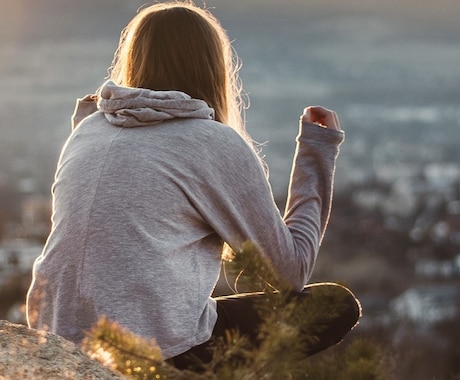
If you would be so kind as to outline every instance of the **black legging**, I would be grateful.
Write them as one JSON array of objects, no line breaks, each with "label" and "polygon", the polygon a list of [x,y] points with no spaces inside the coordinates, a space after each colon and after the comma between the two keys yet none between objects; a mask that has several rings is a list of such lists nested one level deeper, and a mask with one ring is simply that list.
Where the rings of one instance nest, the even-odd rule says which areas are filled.
[{"label": "black legging", "polygon": [[[319,308],[315,313],[315,320],[308,326],[313,329],[312,334],[318,339],[313,339],[306,347],[305,356],[309,356],[340,342],[344,337],[357,323],[361,315],[361,307],[359,302],[349,289],[334,283],[319,283],[305,286],[302,292],[289,293],[289,302],[301,303],[305,306]],[[195,362],[192,357],[198,358],[205,363],[211,361],[212,357],[210,346],[217,337],[225,337],[225,331],[237,329],[241,335],[245,335],[254,346],[259,346],[259,327],[262,322],[257,305],[265,295],[262,291],[255,293],[246,293],[215,298],[217,302],[217,308],[218,318],[210,340],[198,346],[192,348],[188,351],[169,360],[171,364],[180,369],[188,368]]]}]

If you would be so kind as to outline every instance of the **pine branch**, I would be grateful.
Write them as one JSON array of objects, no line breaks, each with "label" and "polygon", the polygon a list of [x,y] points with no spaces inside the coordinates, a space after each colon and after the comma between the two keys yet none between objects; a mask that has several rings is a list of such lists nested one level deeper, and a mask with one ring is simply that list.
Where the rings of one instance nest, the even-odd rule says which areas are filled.
[{"label": "pine branch", "polygon": [[291,289],[277,274],[266,259],[262,257],[255,245],[250,242],[245,242],[242,247],[238,252],[231,255],[227,254],[225,260],[229,267],[230,271],[234,273],[237,283],[241,281],[245,291],[279,291]]},{"label": "pine branch", "polygon": [[261,342],[260,347],[253,347],[246,338],[235,331],[229,331],[225,338],[218,339],[212,348],[213,360],[209,363],[199,365],[199,372],[180,371],[163,361],[160,351],[155,342],[142,339],[123,329],[118,324],[103,319],[92,329],[84,342],[84,346],[91,356],[132,379],[211,380],[293,379],[338,380],[354,380],[358,379],[381,380],[391,379],[385,367],[388,360],[384,360],[379,347],[368,342],[362,342],[351,346],[343,353],[324,356],[319,360],[315,358],[306,358],[306,353],[318,343],[318,334],[335,318],[341,313],[343,292],[334,292],[334,287],[319,287],[308,297],[308,303],[304,302],[277,277],[274,271],[251,244],[246,244],[243,249],[231,258],[231,265],[235,273],[240,273],[239,279],[249,291],[264,291],[265,296],[255,305],[263,321],[259,331]]},{"label": "pine branch", "polygon": [[87,352],[90,357],[100,362],[108,367],[134,379],[167,379],[172,374],[176,375],[180,372],[173,367],[164,362],[160,350],[154,340],[149,340],[136,336],[128,330],[121,327],[117,322],[110,321],[103,316],[97,323],[88,333],[82,344],[83,350]]}]

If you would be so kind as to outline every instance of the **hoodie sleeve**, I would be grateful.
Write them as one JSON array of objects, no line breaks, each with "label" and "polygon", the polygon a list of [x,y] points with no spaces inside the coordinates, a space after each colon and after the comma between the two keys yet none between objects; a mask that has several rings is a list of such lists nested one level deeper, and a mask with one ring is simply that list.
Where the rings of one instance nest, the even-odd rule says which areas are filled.
[{"label": "hoodie sleeve", "polygon": [[[234,131],[225,133],[223,138],[216,139],[207,146],[214,146],[213,152],[207,152],[210,159],[205,177],[198,181],[193,193],[200,194],[196,200],[196,206],[221,238],[230,245],[235,252],[239,251],[245,242],[251,242],[268,259],[272,266],[284,281],[294,289],[301,290],[310,278],[321,242],[328,222],[331,206],[335,165],[341,143],[344,137],[343,132],[322,128],[314,124],[302,123],[300,127],[292,169],[285,216],[282,217],[274,201],[271,189],[259,160],[251,148]],[[201,159],[201,170],[205,167]]]}]

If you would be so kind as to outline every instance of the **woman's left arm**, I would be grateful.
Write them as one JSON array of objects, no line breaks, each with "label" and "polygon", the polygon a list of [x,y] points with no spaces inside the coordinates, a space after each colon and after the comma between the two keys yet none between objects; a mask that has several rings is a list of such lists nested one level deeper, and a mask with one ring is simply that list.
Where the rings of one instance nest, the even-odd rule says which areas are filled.
[{"label": "woman's left arm", "polygon": [[254,152],[241,137],[227,127],[219,137],[213,136],[212,140],[203,143],[206,147],[206,161],[200,159],[199,166],[196,170],[198,174],[189,195],[195,206],[218,235],[237,253],[247,241],[253,244],[269,262],[282,279],[295,289],[301,290],[311,275],[319,246],[327,222],[328,212],[324,212],[324,205],[321,199],[331,193],[332,189],[324,188],[323,182],[331,186],[334,168],[320,163],[324,160],[334,163],[338,148],[340,132],[309,124],[306,135],[299,141],[295,160],[301,158],[303,163],[295,181],[290,183],[297,197],[291,198],[291,208],[287,216],[283,219],[275,203],[271,188],[259,159]]}]

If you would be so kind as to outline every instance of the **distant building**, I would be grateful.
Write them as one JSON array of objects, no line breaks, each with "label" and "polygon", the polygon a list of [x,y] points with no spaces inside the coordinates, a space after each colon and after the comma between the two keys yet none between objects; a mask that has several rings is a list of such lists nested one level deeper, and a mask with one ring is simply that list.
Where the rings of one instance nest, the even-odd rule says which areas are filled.
[{"label": "distant building", "polygon": [[52,209],[50,196],[31,195],[22,200],[21,209],[22,235],[26,237],[46,237],[49,233],[51,226],[51,215]]},{"label": "distant building", "polygon": [[427,285],[411,288],[392,301],[391,307],[393,312],[397,318],[406,319],[421,324],[428,325],[448,319],[455,318],[460,312],[460,285],[452,284]]},{"label": "distant building", "polygon": [[426,166],[424,172],[425,177],[427,181],[433,188],[440,192],[444,192],[454,186],[459,182],[460,176],[460,167],[453,163],[446,163],[442,162],[440,163],[431,163]]},{"label": "distant building", "polygon": [[23,239],[13,239],[15,240],[6,241],[0,244],[0,287],[9,281],[10,275],[29,273],[32,268],[34,261],[39,255],[43,247],[41,244]]},{"label": "distant building", "polygon": [[435,278],[452,278],[460,276],[460,254],[454,258],[450,260],[428,259],[420,259],[415,262],[415,274],[420,277]]}]

